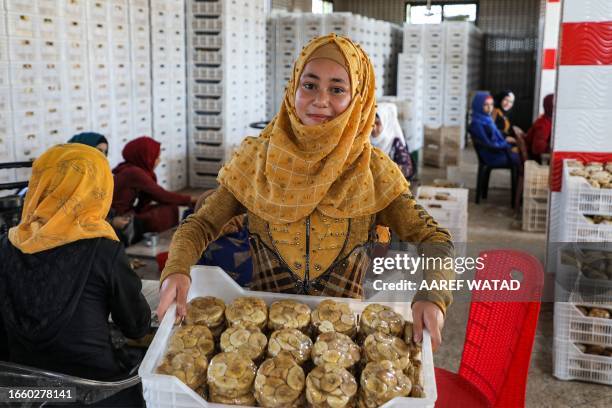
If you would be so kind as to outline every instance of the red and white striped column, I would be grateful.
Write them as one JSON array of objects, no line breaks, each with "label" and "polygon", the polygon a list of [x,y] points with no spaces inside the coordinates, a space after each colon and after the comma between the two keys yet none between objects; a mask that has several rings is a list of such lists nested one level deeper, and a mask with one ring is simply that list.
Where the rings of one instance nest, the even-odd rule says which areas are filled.
[{"label": "red and white striped column", "polygon": [[541,68],[541,73],[539,107],[540,115],[543,111],[542,102],[545,96],[555,92],[557,50],[558,44],[561,8],[560,0],[546,0],[545,12],[542,59]]},{"label": "red and white striped column", "polygon": [[593,161],[605,162],[612,161],[612,0],[563,0],[562,20],[560,26],[559,55],[557,59],[557,87],[555,93],[555,114],[553,124],[553,140],[551,166],[551,202],[548,241],[557,242],[557,226],[563,223],[564,215],[561,210],[562,161],[567,158],[577,158],[586,162]]}]

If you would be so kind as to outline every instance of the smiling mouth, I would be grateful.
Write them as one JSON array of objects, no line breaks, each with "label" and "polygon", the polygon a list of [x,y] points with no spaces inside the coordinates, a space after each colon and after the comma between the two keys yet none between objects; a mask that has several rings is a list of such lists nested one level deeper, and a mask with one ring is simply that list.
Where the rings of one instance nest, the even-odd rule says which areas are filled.
[{"label": "smiling mouth", "polygon": [[325,115],[313,114],[308,114],[307,116],[312,119],[318,121],[324,121],[329,119],[329,116]]}]

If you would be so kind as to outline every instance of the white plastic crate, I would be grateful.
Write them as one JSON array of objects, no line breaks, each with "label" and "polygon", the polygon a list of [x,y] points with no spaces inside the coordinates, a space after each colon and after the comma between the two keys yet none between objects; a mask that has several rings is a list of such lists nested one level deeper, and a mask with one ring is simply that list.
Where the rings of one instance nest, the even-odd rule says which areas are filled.
[{"label": "white plastic crate", "polygon": [[201,50],[200,49],[193,51],[193,60],[195,63],[210,64],[221,64],[223,61],[223,53],[220,51]]},{"label": "white plastic crate", "polygon": [[109,54],[110,50],[109,47],[109,43],[105,41],[99,41],[97,42],[93,42],[89,43],[89,48],[91,60],[99,62],[105,62],[109,60]]},{"label": "white plastic crate", "polygon": [[195,31],[220,31],[223,27],[223,21],[221,16],[208,16],[205,18],[195,18],[191,19],[191,28]]},{"label": "white plastic crate", "polygon": [[62,68],[60,64],[50,62],[45,64],[41,64],[39,73],[41,85],[43,86],[43,93],[47,91],[44,87],[51,85],[52,86],[61,88],[63,76],[63,72]]},{"label": "white plastic crate", "polygon": [[68,19],[64,20],[63,27],[63,36],[68,40],[85,41],[86,31],[84,22],[82,20],[74,19]]},{"label": "white plastic crate", "polygon": [[192,156],[223,160],[225,159],[226,149],[222,144],[221,146],[200,144],[192,144],[190,148],[190,153]]},{"label": "white plastic crate", "polygon": [[110,14],[110,9],[109,11],[110,3],[106,0],[87,0],[86,5],[86,11],[88,20],[95,22],[106,22]]},{"label": "white plastic crate", "polygon": [[128,22],[128,0],[113,0],[110,5],[110,20],[117,22]]},{"label": "white plastic crate", "polygon": [[544,198],[523,196],[522,228],[524,231],[535,232],[545,232],[546,230],[548,214],[548,199]]},{"label": "white plastic crate", "polygon": [[24,62],[20,63],[11,64],[10,68],[11,78],[11,84],[15,86],[37,86],[40,82],[40,64],[33,62]]},{"label": "white plastic crate", "polygon": [[563,227],[564,231],[563,238],[563,242],[612,242],[612,225],[598,224],[593,224],[589,223],[584,214],[573,212],[566,212],[565,222]]},{"label": "white plastic crate", "polygon": [[[130,59],[130,48],[129,43],[125,42],[113,42],[111,49],[111,54],[113,61],[124,61],[129,63]],[[123,36],[118,38],[124,38]]]},{"label": "white plastic crate", "polygon": [[220,170],[223,166],[223,162],[219,160],[207,160],[207,158],[191,157],[190,163],[190,167],[192,171],[199,174],[208,175],[217,175]]},{"label": "white plastic crate", "polygon": [[61,32],[60,17],[56,16],[48,15],[40,15],[39,18],[39,35],[42,40],[58,40],[61,36]]},{"label": "white plastic crate", "polygon": [[22,61],[39,61],[40,57],[39,39],[13,38],[9,38],[9,54],[10,60],[15,62]]},{"label": "white plastic crate", "polygon": [[10,94],[10,91],[8,87],[0,87],[0,112],[9,111],[12,109]]},{"label": "white plastic crate", "polygon": [[584,214],[603,215],[612,215],[612,189],[603,189],[593,188],[584,178],[570,175],[569,171],[570,169],[567,165],[567,161],[564,161],[562,189],[562,200],[565,204],[565,210]]},{"label": "white plastic crate", "polygon": [[39,37],[40,17],[34,14],[12,13],[6,13],[7,31],[7,35],[10,37],[21,37],[28,38]]},{"label": "white plastic crate", "polygon": [[195,15],[209,15],[218,16],[222,14],[223,10],[223,3],[220,1],[209,1],[201,2],[191,1],[191,12]]},{"label": "white plastic crate", "polygon": [[[176,305],[172,305],[168,310],[139,368],[139,374],[142,379],[144,397],[148,406],[165,407],[204,407],[231,408],[228,405],[209,403],[175,377],[166,375],[156,374],[156,369],[164,355],[165,349],[173,327]],[[242,288],[231,279],[224,271],[217,267],[193,267],[191,273],[192,281],[187,300],[200,296],[212,295],[220,298],[227,302],[241,296],[257,295],[269,304],[277,300],[286,299],[292,299],[306,304],[313,308],[323,300],[329,298],[278,293],[260,292],[251,292]],[[423,370],[425,398],[396,398],[383,406],[387,408],[402,408],[433,407],[437,398],[430,334],[425,330],[423,341]],[[334,298],[338,302],[347,303],[354,313],[361,313],[368,303],[346,298]],[[408,319],[411,315],[410,302],[387,304]]]},{"label": "white plastic crate", "polygon": [[192,87],[192,92],[194,95],[211,96],[223,96],[224,87],[222,83],[216,84],[195,83]]},{"label": "white plastic crate", "polygon": [[586,306],[590,308],[594,307],[606,309],[612,309],[612,298],[611,302],[602,304],[586,303],[560,302],[556,302],[554,306],[554,318],[555,338],[576,343],[600,345],[608,347],[612,347],[612,319],[608,318],[601,318],[585,316],[576,306],[581,305]]},{"label": "white plastic crate", "polygon": [[218,185],[218,183],[215,176],[198,175],[198,174],[192,172],[189,176],[189,185],[193,187],[202,188],[216,188]]},{"label": "white plastic crate", "polygon": [[13,127],[16,140],[27,136],[33,133],[37,138],[40,133],[40,125],[43,120],[43,115],[41,110],[29,110],[25,111],[13,111]]},{"label": "white plastic crate", "polygon": [[13,87],[11,91],[12,95],[13,103],[13,110],[18,111],[24,111],[28,110],[37,109],[41,107],[41,101],[40,92],[39,88],[35,87]]},{"label": "white plastic crate", "polygon": [[555,338],[554,343],[553,355],[554,363],[554,376],[562,380],[578,380],[612,385],[612,357],[608,357],[583,353],[574,343],[561,339]]},{"label": "white plastic crate", "polygon": [[191,137],[194,142],[215,143],[219,144],[224,142],[224,135],[223,131],[219,130],[208,129],[200,128],[196,128],[191,131]]},{"label": "white plastic crate", "polygon": [[39,50],[39,54],[41,58],[41,61],[48,62],[59,62],[62,58],[62,47],[61,43],[57,41],[47,40],[42,39],[39,44],[40,48]]},{"label": "white plastic crate", "polygon": [[127,22],[116,22],[111,25],[111,35],[112,41],[125,41],[129,39],[129,27]]},{"label": "white plastic crate", "polygon": [[524,184],[523,193],[524,197],[532,197],[547,198],[549,193],[549,165],[541,165],[532,160],[525,161],[524,180]]},{"label": "white plastic crate", "polygon": [[[417,189],[416,200],[442,227],[452,230],[453,242],[466,242],[467,238],[468,204],[468,196],[469,190],[462,188],[443,188],[428,186],[421,186]],[[436,195],[447,197],[447,200],[436,198]]]},{"label": "white plastic crate", "polygon": [[44,117],[43,127],[46,129],[59,129],[64,127],[64,114],[61,104],[60,106],[48,107],[43,110],[43,119]]},{"label": "white plastic crate", "polygon": [[208,33],[204,34],[196,34],[191,37],[191,45],[194,47],[217,48],[221,48],[223,45],[223,37],[222,33]]},{"label": "white plastic crate", "polygon": [[191,105],[194,111],[220,112],[223,108],[223,98],[192,98]]}]

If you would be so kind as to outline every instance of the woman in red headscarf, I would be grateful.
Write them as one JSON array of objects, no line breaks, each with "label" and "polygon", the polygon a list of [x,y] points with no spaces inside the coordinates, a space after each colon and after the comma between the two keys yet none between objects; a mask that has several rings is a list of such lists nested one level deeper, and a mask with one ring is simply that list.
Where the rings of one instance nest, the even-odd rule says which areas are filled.
[{"label": "woman in red headscarf", "polygon": [[550,141],[552,129],[552,120],[554,101],[554,94],[548,94],[543,101],[544,113],[537,119],[529,130],[526,137],[526,141],[529,151],[529,157],[541,163],[541,155],[550,152]]},{"label": "woman in red headscarf", "polygon": [[126,144],[122,152],[124,161],[113,170],[115,183],[114,190],[112,208],[118,215],[133,215],[136,233],[136,237],[145,232],[159,232],[164,231],[178,224],[178,205],[193,205],[193,201],[190,196],[169,192],[157,184],[157,178],[154,171],[160,160],[160,143],[149,137],[144,136],[133,140]]}]

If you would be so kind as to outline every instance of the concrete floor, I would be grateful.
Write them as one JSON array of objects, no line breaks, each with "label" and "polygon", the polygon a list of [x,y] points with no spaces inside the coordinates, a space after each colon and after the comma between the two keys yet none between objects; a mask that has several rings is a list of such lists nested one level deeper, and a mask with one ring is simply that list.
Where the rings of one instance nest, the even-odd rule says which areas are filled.
[{"label": "concrete floor", "polygon": [[[561,381],[552,376],[553,362],[553,302],[542,303],[532,355],[527,387],[526,407],[548,407],[561,408],[612,407],[612,387],[603,385],[572,381]],[[495,189],[489,191],[489,198],[477,206],[474,202],[474,186],[468,185],[470,192],[468,231],[468,254],[475,255],[480,249],[498,247],[513,248],[529,252],[543,262],[546,244],[545,233],[522,232],[520,220],[510,208],[509,190]],[[460,363],[469,311],[469,302],[455,302],[448,311],[443,335],[444,339],[442,347],[434,356],[435,366],[457,372]],[[420,175],[421,182],[425,183],[437,178],[445,178],[445,172],[439,169],[424,168]],[[552,290],[550,286],[551,278],[547,276],[545,293]]]}]

